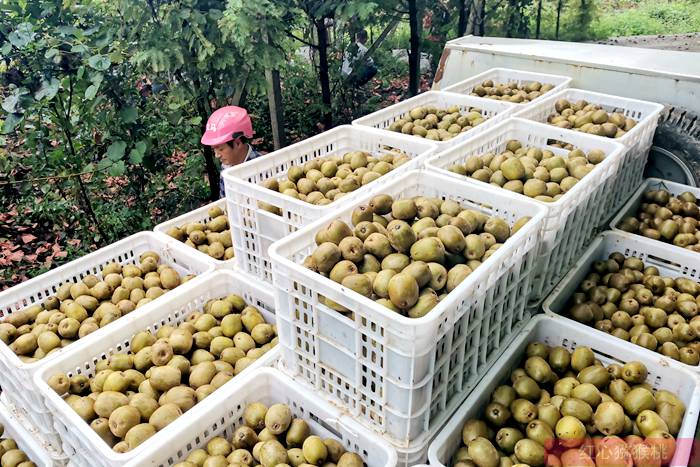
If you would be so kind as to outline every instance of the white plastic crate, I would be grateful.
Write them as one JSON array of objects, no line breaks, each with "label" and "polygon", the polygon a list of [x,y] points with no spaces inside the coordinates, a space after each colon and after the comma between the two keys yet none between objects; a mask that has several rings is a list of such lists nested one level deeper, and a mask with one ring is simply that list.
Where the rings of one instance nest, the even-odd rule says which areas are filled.
[{"label": "white plastic crate", "polygon": [[[428,457],[428,449],[432,440],[429,437],[419,444],[413,444],[408,447],[403,448],[392,445],[395,449],[397,453],[397,467],[427,467]],[[450,409],[450,412],[455,409],[460,401],[455,401],[456,403],[454,408]],[[440,426],[445,425],[442,422]]]},{"label": "white plastic crate", "polygon": [[[557,286],[552,293],[543,303],[545,313],[558,316],[566,311],[569,300],[578,289],[580,284],[590,272],[594,262],[607,259],[612,252],[619,252],[627,256],[634,256],[640,258],[646,266],[656,266],[663,277],[686,277],[696,281],[700,281],[700,260],[697,253],[674,247],[670,247],[663,243],[640,236],[621,231],[608,232],[603,233],[595,239],[574,266]],[[637,351],[646,354],[651,359],[655,359],[667,366],[677,366],[700,373],[700,366],[691,366],[664,356],[656,352],[616,338],[602,331],[589,327],[591,332],[628,345]],[[567,317],[560,316],[561,319],[584,326]]]},{"label": "white plastic crate", "polygon": [[[210,273],[196,281],[188,282],[170,293],[169,298],[161,302],[161,306],[152,308],[148,314],[133,315],[133,319],[120,323],[97,342],[75,345],[71,350],[41,368],[35,376],[34,383],[40,396],[53,417],[53,424],[63,443],[64,450],[70,457],[71,465],[95,467],[112,466],[122,466],[148,448],[151,441],[155,442],[159,439],[169,439],[170,426],[154,435],[151,439],[135,449],[126,453],[116,453],[46,383],[53,374],[60,372],[69,375],[81,374],[91,377],[95,374],[94,368],[98,361],[103,360],[114,354],[128,352],[133,335],[146,329],[154,331],[165,325],[177,326],[193,313],[202,309],[206,301],[233,293],[241,295],[249,305],[257,307],[269,323],[274,322],[274,300],[271,292],[254,279],[241,274],[223,270]],[[279,348],[274,348],[258,359],[241,374],[272,364],[279,356]],[[199,404],[182,415],[172,426],[184,424],[198,412]],[[238,388],[240,379],[236,376],[224,386]]]},{"label": "white plastic crate", "polygon": [[649,373],[646,382],[656,389],[664,389],[674,392],[686,406],[686,412],[677,438],[681,439],[670,466],[687,466],[691,448],[695,437],[695,431],[700,409],[700,382],[694,374],[681,369],[667,366],[656,358],[638,354],[637,350],[621,341],[589,332],[589,328],[554,317],[540,315],[533,319],[508,348],[457,411],[429,448],[429,462],[432,467],[443,467],[452,465],[452,458],[462,443],[462,427],[468,419],[481,417],[486,406],[490,401],[492,392],[505,381],[509,381],[511,372],[518,367],[523,358],[527,344],[536,340],[552,346],[562,346],[570,350],[583,346],[590,347],[604,366],[613,363],[623,364],[630,361],[639,361],[645,364]]},{"label": "white plastic crate", "polygon": [[[480,109],[483,116],[488,117],[485,122],[447,141],[433,141],[441,151],[452,146],[465,139],[478,134],[510,116],[517,108],[516,104],[473,96],[443,91],[428,91],[357,119],[352,122],[353,126],[372,127],[388,131],[390,125],[412,109],[419,106],[434,105],[440,108],[445,108],[455,105],[459,107],[461,112],[473,107]],[[416,142],[427,141],[423,138],[392,131],[391,133],[402,136],[410,141]]]},{"label": "white plastic crate", "polygon": [[506,83],[515,82],[519,84],[526,84],[534,81],[538,81],[542,84],[549,84],[555,87],[535,99],[527,103],[517,103],[518,106],[528,105],[533,102],[537,102],[563,89],[568,88],[572,80],[570,77],[525,71],[506,68],[493,68],[484,72],[447,87],[442,91],[464,94],[470,94],[475,87],[482,84],[485,80],[492,80],[496,83]]},{"label": "white plastic crate", "polygon": [[40,443],[29,431],[25,421],[21,420],[14,414],[12,408],[5,403],[4,397],[0,397],[0,423],[4,428],[4,433],[1,438],[3,439],[12,438],[16,443],[18,448],[26,454],[30,461],[34,462],[39,467],[54,467],[61,464],[54,461],[46,450],[42,447]]},{"label": "white plastic crate", "polygon": [[[419,141],[407,140],[404,135],[371,129],[343,125],[257,159],[226,170],[223,174],[225,182],[227,206],[237,265],[246,272],[272,283],[272,268],[268,254],[268,248],[272,243],[321,218],[333,213],[354,202],[359,197],[376,192],[386,183],[401,173],[419,167],[425,158],[433,154],[437,146],[428,140]],[[311,160],[358,150],[379,154],[387,152],[385,147],[396,148],[406,153],[412,160],[385,175],[336,201],[324,206],[313,205],[268,189],[260,185],[265,179],[285,177],[289,167],[302,165]],[[281,212],[279,216],[258,208],[258,202],[264,202],[280,208]]]},{"label": "white plastic crate", "polygon": [[[693,193],[700,200],[700,188],[681,184],[665,180],[654,178],[650,178],[644,180],[639,186],[637,190],[620,210],[610,223],[610,228],[615,231],[625,232],[617,227],[624,218],[632,216],[636,217],[638,211],[640,206],[643,202],[643,196],[646,191],[653,190],[663,189],[676,196],[687,191]],[[682,249],[684,251],[693,253],[688,250],[681,247],[675,247],[672,243],[664,242],[659,242],[670,247]],[[630,234],[646,238],[639,234]]]},{"label": "white plastic crate", "polygon": [[[274,244],[270,249],[273,266],[278,328],[286,370],[347,409],[363,423],[380,432],[399,448],[420,447],[435,432],[446,409],[461,398],[486,370],[488,358],[499,352],[525,318],[525,308],[545,210],[538,203],[489,187],[476,186],[446,176],[424,171],[410,171],[384,186],[382,192],[398,198],[418,195],[454,199],[464,206],[506,219],[511,225],[521,216],[533,216],[531,220],[424,317],[413,319],[398,314],[302,266],[302,261],[315,247],[314,234],[336,217],[349,223],[354,206],[348,207]],[[354,315],[353,320],[319,303],[319,294],[349,309]],[[372,196],[357,200],[357,204],[366,204]]]},{"label": "white plastic crate", "polygon": [[[533,200],[547,209],[543,230],[543,240],[540,246],[538,264],[530,301],[536,302],[545,296],[563,276],[593,236],[596,228],[607,217],[605,202],[609,193],[605,188],[609,180],[616,178],[620,170],[625,147],[619,143],[548,125],[512,117],[481,134],[428,159],[425,168],[480,186],[492,186],[487,183],[448,171],[449,167],[456,163],[464,163],[468,157],[493,152],[497,154],[504,150],[508,141],[512,139],[519,140],[523,145],[549,149],[556,154],[566,157],[568,151],[546,145],[549,140],[565,141],[586,152],[596,148],[606,153],[606,158],[560,199],[549,203]],[[521,194],[501,190],[521,199],[532,199]]]},{"label": "white plastic crate", "polygon": [[34,439],[46,452],[56,467],[67,465],[68,459],[63,450],[61,440],[52,423],[50,423],[52,416],[44,405],[39,409],[30,411],[22,405],[24,401],[11,391],[3,391],[0,400],[10,409],[12,416],[16,418],[23,427],[31,434]]},{"label": "white plastic crate", "polygon": [[345,449],[361,456],[368,467],[392,467],[396,465],[396,452],[381,438],[362,427],[356,422],[321,398],[308,391],[274,368],[262,368],[254,372],[247,372],[238,377],[241,381],[238,386],[226,385],[203,401],[195,417],[190,418],[186,423],[174,423],[166,428],[174,427],[169,438],[161,438],[159,443],[150,443],[147,451],[129,463],[127,467],[167,467],[184,460],[191,451],[203,447],[213,437],[219,436],[229,439],[237,427],[243,424],[243,413],[247,405],[254,402],[261,402],[269,406],[276,403],[284,403],[290,407],[294,417],[303,418],[308,424],[312,433],[323,438],[333,438],[341,442]]},{"label": "white plastic crate", "polygon": [[[153,232],[142,232],[131,236],[4,291],[0,293],[0,317],[7,316],[28,306],[38,303],[53,295],[62,284],[78,282],[87,275],[92,274],[99,275],[102,267],[113,261],[125,264],[138,262],[139,255],[149,250],[156,251],[160,256],[160,262],[171,266],[182,276],[189,274],[202,274],[213,269],[211,263],[204,260],[184,244],[178,245],[176,240]],[[37,426],[50,430],[50,415],[36,391],[32,379],[37,370],[74,347],[74,343],[34,363],[23,363],[7,345],[0,341],[0,387],[5,391],[11,392],[15,398],[14,403],[27,411],[30,418]],[[99,341],[104,334],[109,332],[114,322],[77,341],[93,342]],[[132,313],[144,312],[159,304],[173,292],[171,291]]]},{"label": "white plastic crate", "polygon": [[[555,102],[560,99],[565,99],[572,103],[583,99],[590,103],[597,104],[607,111],[614,111],[619,112],[637,121],[637,125],[623,136],[614,140],[625,145],[628,149],[625,154],[621,165],[622,169],[615,178],[606,182],[606,191],[611,192],[606,204],[606,210],[611,217],[623,205],[641,182],[649,151],[651,147],[659,116],[665,106],[655,103],[577,89],[565,89],[555,94],[524,107],[514,116],[547,123],[547,119],[554,111]],[[611,139],[601,137],[595,136],[602,139]]]},{"label": "white plastic crate", "polygon": [[[219,207],[226,213],[226,199],[224,198],[194,210],[162,223],[154,227],[153,231],[167,235],[167,231],[173,227],[179,227],[187,223],[200,222],[205,223],[211,220],[208,214],[208,210],[213,207]],[[194,248],[188,247],[204,260],[212,263],[216,269],[234,269],[235,257],[228,260],[218,260]]]}]

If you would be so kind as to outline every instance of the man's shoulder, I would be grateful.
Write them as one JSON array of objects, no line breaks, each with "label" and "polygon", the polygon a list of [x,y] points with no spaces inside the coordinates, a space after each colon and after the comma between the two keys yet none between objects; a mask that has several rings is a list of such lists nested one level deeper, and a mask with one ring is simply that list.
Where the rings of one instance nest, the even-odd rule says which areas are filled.
[{"label": "man's shoulder", "polygon": [[261,154],[255,150],[251,145],[250,148],[247,158],[245,159],[248,160],[252,160],[257,158],[261,156],[263,154]]}]

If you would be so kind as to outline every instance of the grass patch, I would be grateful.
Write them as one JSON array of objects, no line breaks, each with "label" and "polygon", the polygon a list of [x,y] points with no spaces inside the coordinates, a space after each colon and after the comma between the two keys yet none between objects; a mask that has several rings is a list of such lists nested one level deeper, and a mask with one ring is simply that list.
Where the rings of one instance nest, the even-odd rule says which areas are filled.
[{"label": "grass patch", "polygon": [[599,13],[591,25],[591,33],[594,39],[603,39],[619,36],[669,34],[680,34],[700,31],[700,9],[697,2],[685,0],[667,2],[656,0],[628,0],[626,1],[604,2],[599,3]]}]

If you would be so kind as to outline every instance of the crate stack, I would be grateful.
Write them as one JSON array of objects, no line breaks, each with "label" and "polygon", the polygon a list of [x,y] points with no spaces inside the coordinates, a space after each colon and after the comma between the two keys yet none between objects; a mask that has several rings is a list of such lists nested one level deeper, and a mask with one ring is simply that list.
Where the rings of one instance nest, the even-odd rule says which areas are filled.
[{"label": "crate stack", "polygon": [[[190,250],[175,244],[170,238],[151,232],[144,232],[134,235],[0,293],[0,309],[5,317],[21,312],[29,306],[44,304],[49,297],[54,296],[62,285],[79,283],[88,275],[101,276],[102,267],[113,261],[124,265],[137,263],[141,254],[147,251],[155,251],[160,257],[160,263],[165,264],[177,271],[180,276],[205,274],[212,269],[211,263],[202,260]],[[93,345],[110,334],[117,324],[111,323],[86,336],[39,359],[27,360],[16,355],[6,343],[0,341],[0,387],[7,404],[17,413],[27,419],[37,434],[41,444],[49,449],[55,462],[60,465],[67,460],[63,442],[55,426],[55,414],[46,405],[34,382],[33,378],[42,368],[68,354],[81,345]],[[147,314],[166,301],[170,291],[133,311],[131,316]],[[191,279],[195,284],[198,279]]]},{"label": "crate stack", "polygon": [[[197,276],[118,320],[36,362],[24,362],[0,341],[0,384],[7,409],[0,405],[0,422],[38,466],[171,466],[207,448],[214,436],[229,439],[244,420],[244,407],[253,402],[288,404],[293,416],[306,420],[312,434],[337,440],[346,450],[359,454],[366,466],[452,465],[459,448],[463,423],[484,409],[492,391],[506,379],[533,340],[568,349],[588,345],[604,364],[640,360],[649,368],[648,385],[675,392],[686,408],[679,436],[689,435],[695,428],[700,408],[700,371],[565,317],[573,294],[593,264],[615,251],[640,257],[668,275],[698,280],[697,254],[623,232],[597,234],[638,188],[612,225],[639,209],[645,189],[663,186],[676,196],[688,189],[652,179],[639,186],[660,109],[659,105],[569,88],[572,78],[499,68],[468,79],[441,92],[431,91],[223,172],[226,198],[161,224],[151,233],[138,234],[1,293],[0,304],[4,317],[47,299],[63,284],[80,282],[88,274],[99,275],[106,263],[135,264],[142,253],[151,249],[180,274]],[[195,319],[210,300],[236,294],[260,311],[266,322],[275,324],[279,343],[151,438],[128,452],[116,452],[48,385],[55,373],[93,377],[113,355],[128,353],[134,336],[146,330],[156,333]],[[454,201],[482,216],[502,218],[511,228],[525,217],[530,219],[493,251],[425,315],[411,319],[306,267],[305,260],[317,246],[317,234],[336,220],[353,227],[353,213],[380,193],[398,199],[416,197]],[[471,156],[502,152],[511,139],[565,157],[568,152],[553,144],[566,143],[583,151],[602,150],[605,158],[557,201],[546,203],[448,170]],[[320,205],[268,188],[286,180],[292,167],[303,177],[329,157],[341,158],[358,150],[379,159],[400,150],[407,162]],[[637,120],[636,126],[619,139],[605,138],[546,124],[553,108],[562,98],[572,102],[583,99]],[[452,108],[459,112],[480,112],[484,122],[449,138],[427,139],[402,122],[415,107]],[[223,215],[228,218],[230,241],[234,258],[212,258],[190,235]],[[526,102],[486,93],[481,85],[486,81],[529,89]],[[690,453],[683,446],[677,450],[672,465],[684,465]],[[545,297],[564,279],[544,303],[545,315],[536,316]],[[18,423],[30,427],[28,434],[17,431]],[[526,87],[535,81],[546,84],[545,88]]]}]

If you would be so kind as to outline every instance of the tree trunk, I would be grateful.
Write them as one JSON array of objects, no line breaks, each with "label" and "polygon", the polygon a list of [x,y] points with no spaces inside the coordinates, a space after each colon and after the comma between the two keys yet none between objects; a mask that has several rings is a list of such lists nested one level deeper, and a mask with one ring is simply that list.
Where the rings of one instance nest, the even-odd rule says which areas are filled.
[{"label": "tree trunk", "polygon": [[267,90],[268,101],[271,121],[274,149],[277,150],[285,146],[284,122],[283,115],[282,101],[279,70],[266,70]]},{"label": "tree trunk", "polygon": [[409,13],[410,35],[409,66],[409,86],[408,91],[410,96],[418,95],[420,75],[420,26],[419,9],[417,4],[418,0],[408,0]]},{"label": "tree trunk", "polygon": [[363,57],[367,58],[371,58],[373,54],[376,49],[383,43],[386,38],[396,27],[401,21],[401,17],[397,16],[387,25],[377,38],[375,42],[374,40],[368,50]]},{"label": "tree trunk", "polygon": [[478,26],[478,33],[477,35],[482,37],[485,36],[486,13],[485,4],[486,0],[482,0],[482,3],[480,11]]},{"label": "tree trunk", "polygon": [[457,29],[457,36],[461,37],[465,35],[467,30],[467,25],[471,10],[472,4],[472,0],[459,0],[459,13]]},{"label": "tree trunk", "polygon": [[555,39],[559,41],[560,23],[560,18],[564,0],[558,0],[557,5],[556,18],[555,35]]},{"label": "tree trunk", "polygon": [[542,1],[543,0],[538,0],[536,19],[536,38],[538,39],[540,38],[541,26]]},{"label": "tree trunk", "polygon": [[518,28],[517,23],[518,19],[518,15],[517,0],[508,0],[508,5],[506,14],[505,35],[507,38],[518,37],[514,32],[516,32]]},{"label": "tree trunk", "polygon": [[329,130],[332,126],[332,115],[331,111],[332,101],[330,85],[328,58],[328,39],[327,30],[325,24],[325,17],[315,21],[315,25],[318,37],[319,71],[319,77],[321,85],[322,97],[322,101],[324,105],[324,110],[322,118],[322,122],[324,126],[324,130]]},{"label": "tree trunk", "polygon": [[471,33],[476,36],[483,36],[485,31],[485,0],[474,0],[474,9],[472,19],[472,24]]},{"label": "tree trunk", "polygon": [[[205,161],[206,172],[210,188],[210,195],[209,197],[211,201],[217,201],[220,197],[220,185],[219,187],[220,176],[214,160],[214,154],[211,146],[203,145],[203,154]],[[202,133],[206,132],[206,123],[209,117],[209,114],[202,103],[197,103],[198,111],[202,121]]]}]

